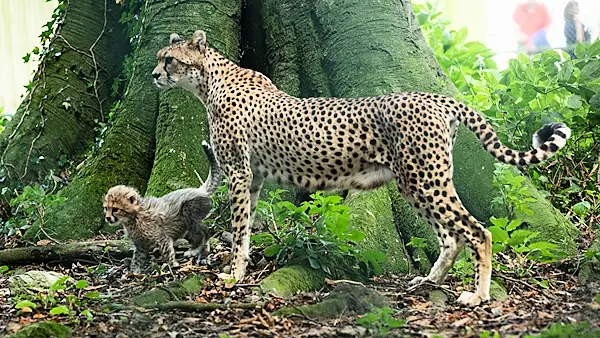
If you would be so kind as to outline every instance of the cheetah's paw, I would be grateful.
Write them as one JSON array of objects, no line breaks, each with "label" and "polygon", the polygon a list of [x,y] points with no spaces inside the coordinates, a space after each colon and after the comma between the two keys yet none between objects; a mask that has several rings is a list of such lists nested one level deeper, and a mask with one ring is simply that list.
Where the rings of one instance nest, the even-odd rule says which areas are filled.
[{"label": "cheetah's paw", "polygon": [[480,304],[483,300],[480,296],[474,293],[465,291],[460,296],[457,300],[457,302],[463,305],[471,307],[474,307]]}]

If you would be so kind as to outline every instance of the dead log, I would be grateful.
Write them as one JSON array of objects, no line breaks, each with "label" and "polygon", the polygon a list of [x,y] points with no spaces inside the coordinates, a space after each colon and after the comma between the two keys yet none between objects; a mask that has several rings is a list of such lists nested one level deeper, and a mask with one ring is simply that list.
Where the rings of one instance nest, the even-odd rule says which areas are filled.
[{"label": "dead log", "polygon": [[109,258],[116,259],[120,259],[129,256],[133,246],[130,241],[124,240],[98,240],[100,241],[79,242],[42,246],[34,246],[0,250],[0,266],[5,265],[14,265],[25,264],[33,262],[66,261],[89,260],[98,261],[105,260]]}]

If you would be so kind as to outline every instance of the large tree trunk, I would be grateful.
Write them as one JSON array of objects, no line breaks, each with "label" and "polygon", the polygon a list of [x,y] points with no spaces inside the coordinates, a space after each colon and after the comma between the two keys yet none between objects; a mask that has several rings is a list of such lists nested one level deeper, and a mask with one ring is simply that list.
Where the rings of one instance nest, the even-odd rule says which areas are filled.
[{"label": "large tree trunk", "polygon": [[7,128],[0,136],[0,162],[3,178],[0,187],[18,188],[23,185],[41,182],[51,171],[58,169],[60,161],[76,160],[85,148],[93,142],[98,121],[104,121],[111,104],[110,96],[113,80],[120,74],[124,57],[129,51],[129,43],[119,22],[120,10],[114,1],[71,0],[64,3],[64,13],[55,35],[47,49],[42,52],[43,57],[33,80],[31,89],[21,104]]},{"label": "large tree trunk", "polygon": [[[172,90],[160,94],[152,80],[151,73],[156,64],[156,52],[168,44],[169,35],[173,32],[189,35],[196,29],[206,29],[212,37],[216,47],[233,59],[237,58],[239,28],[240,4],[235,0],[222,1],[217,4],[204,1],[173,1],[149,2],[141,14],[143,24],[139,41],[134,56],[133,73],[120,108],[99,152],[73,182],[59,193],[68,199],[66,203],[52,210],[44,223],[45,231],[56,239],[87,238],[104,228],[102,208],[102,196],[112,186],[118,184],[131,185],[143,192],[150,188],[151,195],[161,195],[174,189],[199,185],[198,176],[205,177],[208,170],[200,143],[202,139],[207,138],[206,113],[198,100],[181,90]],[[25,237],[29,240],[42,236],[38,223],[28,230]]]},{"label": "large tree trunk", "polygon": [[[160,92],[159,97],[160,104],[156,132],[156,152],[152,174],[149,181],[147,195],[160,196],[177,189],[199,185],[207,177],[203,175],[208,172],[208,164],[201,146],[201,140],[209,140],[209,128],[207,124],[207,114],[205,108],[192,93],[182,90],[177,89]],[[161,21],[164,28],[158,36],[165,46],[170,33],[176,32],[182,36],[190,36],[196,30],[201,29],[205,31],[216,49],[231,60],[238,62],[239,52],[241,2],[234,0],[219,1],[218,5],[205,2],[190,1],[178,4],[173,18]]]},{"label": "large tree trunk", "polygon": [[[355,0],[326,1],[322,0],[299,0],[293,1],[261,0],[263,23],[268,33],[266,37],[268,68],[269,74],[280,87],[292,94],[308,95],[330,95],[340,97],[354,97],[376,95],[393,92],[422,91],[451,95],[458,92],[445,76],[427,45],[413,13],[411,3],[405,0],[385,0],[374,2]],[[492,200],[500,194],[492,185],[494,158],[485,151],[476,136],[461,126],[454,150],[454,180],[462,201],[472,214],[482,222],[486,222],[496,212],[491,210]],[[577,232],[573,225],[531,186],[537,201],[531,206],[536,212],[534,216],[526,217],[530,227],[547,235],[544,239],[562,244],[562,248],[571,251],[575,249],[574,236]],[[407,241],[414,236],[425,237],[428,241],[427,255],[431,260],[437,256],[437,242],[431,230],[419,219],[405,200],[400,197],[395,186],[391,183],[386,190],[384,201],[392,201],[396,224],[402,238]],[[360,226],[369,233],[377,232],[376,228],[390,226],[374,218],[372,222]],[[367,192],[363,202],[368,204],[379,205],[381,196]],[[318,84],[323,89],[313,92],[304,84]]]}]

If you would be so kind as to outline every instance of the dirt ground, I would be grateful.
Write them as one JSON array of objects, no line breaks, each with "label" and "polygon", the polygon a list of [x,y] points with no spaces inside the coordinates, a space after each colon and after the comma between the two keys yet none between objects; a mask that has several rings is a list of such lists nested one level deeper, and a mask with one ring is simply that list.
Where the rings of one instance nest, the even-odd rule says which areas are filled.
[{"label": "dirt ground", "polygon": [[[409,276],[386,276],[371,279],[364,287],[375,289],[387,297],[391,308],[396,310],[392,317],[406,321],[404,325],[386,334],[380,330],[368,330],[357,324],[357,316],[343,311],[333,319],[321,320],[303,314],[285,318],[272,314],[282,307],[316,303],[326,297],[335,286],[345,283],[331,281],[320,291],[300,294],[290,299],[282,299],[269,294],[262,296],[256,286],[272,267],[265,267],[250,274],[243,284],[233,286],[225,285],[217,276],[218,271],[186,262],[176,270],[139,275],[128,274],[125,269],[126,259],[121,261],[97,262],[59,262],[19,266],[19,270],[51,270],[70,276],[77,280],[87,280],[87,286],[81,290],[56,291],[55,298],[62,300],[70,293],[85,301],[80,306],[70,306],[79,310],[89,309],[94,317],[89,321],[82,315],[51,315],[48,308],[39,308],[24,311],[15,308],[16,300],[6,291],[8,274],[0,275],[0,335],[8,335],[31,323],[47,320],[59,321],[73,329],[71,337],[296,337],[370,337],[375,336],[440,337],[484,337],[499,333],[503,337],[535,334],[547,328],[553,323],[569,323],[588,322],[593,327],[600,327],[600,305],[593,299],[600,291],[597,284],[577,285],[577,277],[558,266],[541,265],[536,270],[538,281],[548,280],[548,285],[509,275],[495,275],[495,279],[507,287],[508,296],[505,300],[490,302],[472,309],[460,306],[455,302],[463,283],[452,276],[440,287],[426,286],[410,291],[408,286]],[[222,309],[194,312],[175,310],[164,311],[132,307],[128,301],[131,297],[155,288],[164,288],[168,283],[194,273],[204,273],[206,277],[201,293],[184,299],[200,303],[234,304],[245,303],[256,304],[252,309]],[[86,300],[83,293],[97,291],[100,297]]]}]

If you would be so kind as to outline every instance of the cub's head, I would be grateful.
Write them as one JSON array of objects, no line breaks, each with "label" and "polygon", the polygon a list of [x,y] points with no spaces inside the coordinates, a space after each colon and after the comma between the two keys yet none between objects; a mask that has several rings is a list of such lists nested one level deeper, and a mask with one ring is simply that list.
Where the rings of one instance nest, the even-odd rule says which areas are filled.
[{"label": "cub's head", "polygon": [[104,198],[103,204],[105,217],[106,221],[113,225],[117,224],[121,224],[129,221],[135,217],[139,211],[139,202],[140,196],[137,190],[133,188],[121,185],[110,188]]},{"label": "cub's head", "polygon": [[196,93],[201,87],[206,85],[205,61],[207,52],[206,35],[204,31],[198,30],[193,35],[191,40],[184,40],[178,35],[174,33],[170,35],[170,45],[160,50],[157,54],[158,64],[154,69],[152,73],[156,85],[160,88],[164,88],[179,87]]}]

